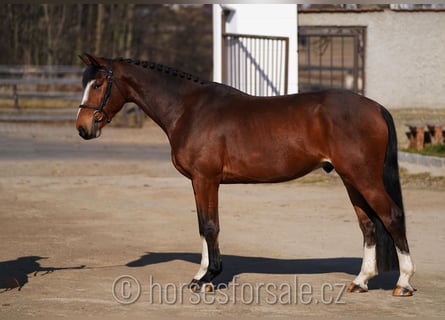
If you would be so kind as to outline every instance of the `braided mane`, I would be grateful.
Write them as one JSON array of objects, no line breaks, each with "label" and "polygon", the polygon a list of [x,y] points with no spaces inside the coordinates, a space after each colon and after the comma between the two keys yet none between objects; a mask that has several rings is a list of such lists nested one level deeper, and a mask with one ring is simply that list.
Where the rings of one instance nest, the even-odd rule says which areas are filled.
[{"label": "braided mane", "polygon": [[164,65],[149,61],[143,61],[135,59],[130,59],[118,58],[115,60],[119,61],[123,61],[130,64],[134,64],[140,66],[144,68],[147,68],[168,74],[169,74],[173,76],[178,77],[196,82],[196,83],[205,84],[207,81],[200,79],[199,77]]}]

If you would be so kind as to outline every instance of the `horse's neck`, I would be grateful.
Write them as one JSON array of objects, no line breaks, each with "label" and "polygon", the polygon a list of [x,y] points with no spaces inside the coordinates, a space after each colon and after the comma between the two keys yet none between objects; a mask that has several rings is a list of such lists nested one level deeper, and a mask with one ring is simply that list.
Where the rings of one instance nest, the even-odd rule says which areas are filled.
[{"label": "horse's neck", "polygon": [[134,91],[133,102],[135,103],[166,132],[170,138],[177,121],[182,115],[186,106],[185,96],[193,90],[194,85],[193,81],[188,80],[165,73],[161,71],[153,70],[146,70],[142,69],[134,79],[137,80],[131,85]]}]

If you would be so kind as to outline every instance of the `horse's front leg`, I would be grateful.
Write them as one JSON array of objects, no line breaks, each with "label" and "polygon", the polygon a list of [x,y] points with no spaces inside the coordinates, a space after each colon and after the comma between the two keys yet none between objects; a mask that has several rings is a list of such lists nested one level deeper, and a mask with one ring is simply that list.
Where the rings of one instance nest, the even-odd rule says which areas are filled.
[{"label": "horse's front leg", "polygon": [[195,292],[203,290],[208,291],[214,290],[211,282],[222,270],[222,263],[219,250],[218,239],[219,229],[218,206],[218,197],[219,181],[215,179],[210,179],[203,177],[193,178],[192,181],[198,216],[199,230],[202,242],[202,255],[200,268],[190,284],[190,288]]}]

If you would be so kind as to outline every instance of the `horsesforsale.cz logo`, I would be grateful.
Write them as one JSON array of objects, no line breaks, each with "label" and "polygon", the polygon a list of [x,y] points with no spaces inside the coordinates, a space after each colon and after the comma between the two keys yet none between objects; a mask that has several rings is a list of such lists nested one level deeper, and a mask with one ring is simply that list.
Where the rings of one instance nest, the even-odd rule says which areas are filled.
[{"label": "horsesforsale.cz logo", "polygon": [[126,305],[131,304],[135,302],[140,298],[141,294],[141,285],[138,280],[134,277],[130,275],[123,275],[116,278],[113,283],[112,288],[112,293],[114,300],[121,304],[125,304]]},{"label": "horsesforsale.cz logo", "polygon": [[187,303],[192,305],[203,304],[218,304],[273,305],[280,304],[284,305],[295,304],[307,305],[314,304],[322,304],[326,305],[347,303],[342,298],[347,286],[345,283],[323,283],[317,286],[311,284],[306,282],[300,283],[295,275],[291,282],[275,283],[272,282],[268,283],[261,282],[257,283],[239,282],[239,276],[234,276],[230,283],[221,283],[215,286],[213,292],[193,292],[187,283],[182,283],[178,284],[170,283],[162,284],[154,281],[154,277],[150,275],[147,285],[142,286],[140,281],[136,277],[129,275],[121,275],[115,279],[112,285],[112,296],[117,303],[125,305],[130,305],[140,300],[142,293],[148,296],[143,301],[152,304],[165,304],[170,305]]}]

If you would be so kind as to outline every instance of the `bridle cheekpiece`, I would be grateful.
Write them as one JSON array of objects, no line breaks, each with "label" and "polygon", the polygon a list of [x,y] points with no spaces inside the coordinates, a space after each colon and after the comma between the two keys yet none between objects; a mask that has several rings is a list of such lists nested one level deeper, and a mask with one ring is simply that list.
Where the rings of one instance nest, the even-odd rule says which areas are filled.
[{"label": "bridle cheekpiece", "polygon": [[[83,104],[79,105],[79,108],[83,108],[95,110],[93,114],[95,123],[98,123],[105,119],[106,119],[107,123],[110,123],[112,119],[111,118],[104,109],[104,107],[108,101],[111,94],[111,89],[114,77],[113,76],[112,63],[112,59],[107,59],[108,61],[107,78],[106,76],[107,81],[107,85],[105,93],[103,97],[99,106],[95,106]],[[116,86],[121,94],[122,93],[117,83]]]}]

